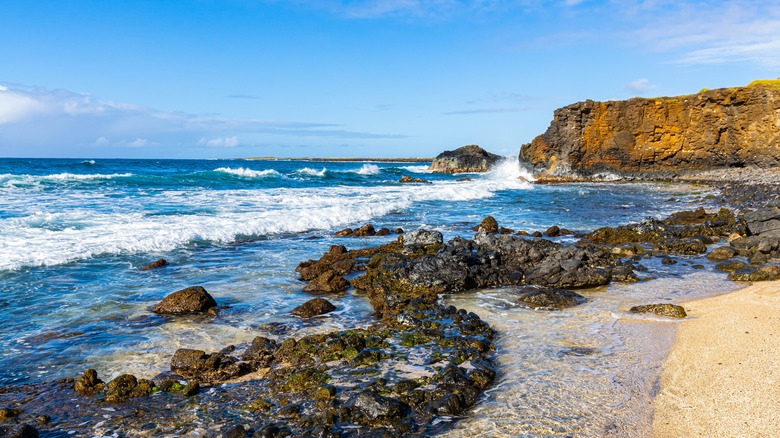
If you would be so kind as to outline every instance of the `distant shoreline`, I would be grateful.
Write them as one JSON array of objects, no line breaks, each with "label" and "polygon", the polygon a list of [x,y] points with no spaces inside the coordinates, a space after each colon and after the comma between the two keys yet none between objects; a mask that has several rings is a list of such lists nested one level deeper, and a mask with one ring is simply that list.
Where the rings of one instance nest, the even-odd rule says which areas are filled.
[{"label": "distant shoreline", "polygon": [[256,161],[296,161],[319,162],[359,162],[408,163],[431,162],[434,158],[342,158],[338,157],[324,158],[315,158],[311,157],[297,158],[267,157],[248,157],[241,160]]}]

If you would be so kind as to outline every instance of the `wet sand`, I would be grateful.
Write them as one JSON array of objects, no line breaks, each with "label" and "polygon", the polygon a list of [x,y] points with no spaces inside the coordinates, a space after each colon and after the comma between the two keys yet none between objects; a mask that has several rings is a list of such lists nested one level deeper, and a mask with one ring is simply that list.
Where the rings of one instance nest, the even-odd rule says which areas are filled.
[{"label": "wet sand", "polygon": [[660,393],[656,396],[653,428],[655,437],[780,437],[780,418],[777,414],[780,407],[780,362],[777,356],[780,349],[780,281],[758,283],[746,288],[720,296],[683,303],[690,317],[680,324],[676,339],[662,372]]}]

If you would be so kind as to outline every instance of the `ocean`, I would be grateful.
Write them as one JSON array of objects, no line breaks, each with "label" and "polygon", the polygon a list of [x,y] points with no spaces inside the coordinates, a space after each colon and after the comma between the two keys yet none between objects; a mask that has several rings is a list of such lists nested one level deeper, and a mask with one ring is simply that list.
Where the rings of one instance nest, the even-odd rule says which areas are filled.
[{"label": "ocean", "polygon": [[[126,372],[148,379],[167,369],[174,351],[182,347],[213,351],[251,341],[255,336],[286,337],[372,324],[371,307],[365,297],[352,291],[327,297],[338,307],[334,314],[303,321],[289,312],[310,298],[294,270],[299,262],[321,256],[333,243],[352,249],[379,245],[397,238],[395,234],[379,237],[334,237],[340,229],[371,223],[375,228],[436,229],[446,238],[474,236],[471,228],[490,214],[504,227],[532,232],[555,225],[577,231],[617,225],[701,206],[713,207],[710,189],[686,184],[623,183],[532,185],[515,158],[508,158],[488,174],[429,174],[426,163],[208,160],[0,159],[0,345],[0,388],[77,376],[92,367],[106,380]],[[500,370],[495,386],[484,395],[468,417],[459,420],[447,434],[453,436],[601,436],[605,434],[644,436],[648,429],[658,372],[673,338],[675,323],[626,312],[631,305],[690,299],[737,288],[709,264],[701,270],[683,256],[676,265],[663,265],[659,259],[642,260],[644,281],[632,285],[618,284],[581,292],[591,300],[587,304],[559,312],[537,312],[513,306],[511,288],[482,290],[442,296],[443,302],[472,310],[498,330],[496,358]],[[173,319],[152,314],[149,309],[170,292],[194,285],[204,286],[223,308],[217,317],[184,316]],[[431,184],[399,184],[403,175],[430,179]],[[148,272],[141,268],[162,257],[171,265]],[[576,238],[565,236],[554,240],[573,243]]]}]

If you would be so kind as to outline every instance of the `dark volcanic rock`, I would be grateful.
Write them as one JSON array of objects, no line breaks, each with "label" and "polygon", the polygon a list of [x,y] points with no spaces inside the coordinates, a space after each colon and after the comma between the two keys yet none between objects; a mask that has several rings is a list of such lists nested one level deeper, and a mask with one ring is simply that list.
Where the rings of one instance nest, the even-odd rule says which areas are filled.
[{"label": "dark volcanic rock", "polygon": [[725,261],[730,259],[737,255],[737,250],[731,247],[727,246],[716,248],[706,255],[709,260],[716,261]]},{"label": "dark volcanic rock", "polygon": [[144,267],[143,270],[150,270],[160,268],[168,265],[169,263],[164,259],[162,258]]},{"label": "dark volcanic rock", "polygon": [[560,235],[561,235],[561,229],[557,226],[550,226],[543,234],[549,237],[556,237]]},{"label": "dark volcanic rock", "polygon": [[727,277],[733,281],[757,282],[760,281],[771,281],[780,279],[780,266],[774,265],[768,265],[757,269],[745,266],[735,270]]},{"label": "dark volcanic rock", "polygon": [[409,412],[409,407],[396,399],[380,395],[374,391],[370,390],[366,390],[353,397],[344,406],[352,412],[352,416],[362,422],[372,423],[377,421],[386,422],[392,422],[392,420],[398,419],[405,415]]},{"label": "dark volcanic rock", "polygon": [[175,314],[196,313],[205,312],[209,309],[218,305],[213,297],[201,286],[194,286],[172,293],[167,296],[159,303],[153,307],[152,312],[162,314]]},{"label": "dark volcanic rock", "polygon": [[475,226],[475,231],[485,233],[495,233],[499,232],[499,227],[498,223],[495,218],[491,216],[487,216],[487,217],[483,219],[481,223],[476,228]]},{"label": "dark volcanic rock", "polygon": [[0,437],[7,438],[39,438],[39,431],[34,427],[28,424],[14,424],[12,425],[4,425],[0,426]]},{"label": "dark volcanic rock", "polygon": [[676,318],[685,318],[687,314],[684,308],[678,305],[668,304],[653,304],[649,305],[635,306],[629,310],[633,313],[652,313],[661,316]]},{"label": "dark volcanic rock", "polygon": [[446,151],[438,155],[433,161],[429,169],[434,172],[449,173],[476,172],[487,172],[495,163],[499,161],[502,157],[488,152],[476,145],[467,145],[459,148],[453,151]]},{"label": "dark volcanic rock", "polygon": [[404,246],[427,246],[440,244],[444,241],[441,232],[422,229],[411,232],[405,234],[401,237],[401,241]]},{"label": "dark volcanic rock", "polygon": [[417,183],[432,184],[431,180],[426,180],[421,178],[404,175],[400,178],[399,183]]},{"label": "dark volcanic rock", "polygon": [[337,308],[334,305],[328,301],[322,298],[314,298],[299,306],[292,310],[292,314],[305,318],[310,318],[314,316],[325,314],[331,312]]},{"label": "dark volcanic rock", "polygon": [[373,225],[371,224],[367,224],[358,228],[353,234],[355,236],[362,237],[369,236],[373,236],[377,233],[376,232]]},{"label": "dark volcanic rock", "polygon": [[575,306],[588,301],[582,296],[569,290],[552,288],[539,288],[527,286],[519,289],[518,304],[535,309],[552,310],[562,309]]},{"label": "dark volcanic rock", "polygon": [[346,228],[342,230],[335,233],[335,236],[338,237],[343,237],[352,236],[354,232],[355,231],[351,228]]},{"label": "dark volcanic rock", "polygon": [[746,223],[749,234],[754,235],[759,235],[767,233],[780,233],[780,206],[775,202],[770,205],[745,214],[744,219]]},{"label": "dark volcanic rock", "polygon": [[340,292],[349,289],[349,282],[332,270],[326,271],[306,285],[303,290],[307,292]]},{"label": "dark volcanic rock", "polygon": [[749,265],[741,261],[726,261],[716,265],[716,269],[722,272],[726,272],[730,273],[742,268],[749,268]]},{"label": "dark volcanic rock", "polygon": [[93,369],[88,369],[83,373],[82,377],[75,380],[74,386],[74,390],[79,393],[85,395],[93,395],[103,390],[105,386],[104,382],[98,378],[97,372]]},{"label": "dark volcanic rock", "polygon": [[632,253],[644,252],[648,247],[654,250],[666,253],[692,255],[703,254],[707,249],[706,244],[714,242],[739,230],[739,225],[732,212],[726,209],[722,209],[716,213],[707,213],[704,209],[690,211],[677,212],[661,222],[651,218],[640,223],[612,228],[607,227],[598,229],[584,236],[581,241],[623,248],[630,245]]},{"label": "dark volcanic rock", "polygon": [[247,432],[243,425],[236,425],[225,430],[222,434],[222,438],[247,438]]},{"label": "dark volcanic rock", "polygon": [[20,415],[23,411],[18,409],[2,408],[0,408],[0,422],[14,418]]},{"label": "dark volcanic rock", "polygon": [[548,287],[569,288],[589,287],[607,284],[612,278],[613,269],[618,272],[616,280],[631,281],[636,278],[630,267],[619,264],[609,252],[593,247],[565,246],[545,240],[528,240],[510,235],[478,233],[473,240],[458,238],[439,246],[422,247],[418,250],[404,253],[389,252],[376,255],[367,266],[365,275],[352,281],[354,287],[368,292],[371,302],[378,314],[396,315],[396,308],[403,308],[410,300],[417,299],[427,302],[434,302],[438,293],[505,285],[531,284]]},{"label": "dark volcanic rock", "polygon": [[144,379],[137,379],[135,376],[124,374],[117,377],[106,385],[106,393],[105,400],[110,403],[118,403],[123,402],[132,397],[141,397],[150,394],[155,386],[152,381]]},{"label": "dark volcanic rock", "polygon": [[256,368],[260,368],[268,366],[273,359],[273,355],[279,347],[276,341],[263,337],[257,336],[252,342],[243,355],[241,360],[248,362],[253,362]]},{"label": "dark volcanic rock", "polygon": [[299,273],[301,280],[308,281],[313,280],[329,270],[331,270],[340,275],[345,275],[350,272],[355,267],[355,262],[343,245],[332,245],[324,256],[318,260],[310,260],[300,263],[295,270]]},{"label": "dark volcanic rock", "polygon": [[240,362],[234,357],[219,353],[206,354],[203,350],[179,349],[175,353],[171,361],[171,371],[180,375],[186,378],[190,378],[205,382],[213,382],[226,380],[244,375],[252,371],[252,365],[246,362]]}]

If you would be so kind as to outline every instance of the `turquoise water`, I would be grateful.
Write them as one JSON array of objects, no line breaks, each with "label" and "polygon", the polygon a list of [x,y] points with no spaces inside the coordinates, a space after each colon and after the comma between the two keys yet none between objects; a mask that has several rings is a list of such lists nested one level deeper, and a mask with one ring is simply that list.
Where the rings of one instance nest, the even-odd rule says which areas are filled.
[{"label": "turquoise water", "polygon": [[[305,322],[290,315],[288,311],[312,297],[304,293],[293,269],[302,260],[319,257],[334,242],[353,248],[382,244],[396,237],[335,238],[335,231],[371,222],[375,227],[402,228],[409,231],[422,227],[441,230],[447,238],[474,235],[470,228],[487,215],[494,215],[502,226],[530,231],[543,230],[554,224],[577,231],[629,222],[698,205],[704,196],[699,189],[678,185],[621,184],[534,186],[517,178],[523,174],[516,161],[508,160],[491,173],[467,175],[472,181],[455,181],[463,176],[427,174],[427,164],[212,160],[44,160],[0,159],[0,307],[3,317],[0,334],[0,386],[76,376],[89,367],[108,378],[126,372],[149,378],[166,369],[175,348],[186,347],[214,350],[253,339],[256,335],[285,336],[370,323],[372,310],[364,298],[350,291],[330,298],[339,308],[333,315]],[[187,317],[169,318],[151,314],[149,309],[169,292],[193,285],[203,285],[225,309],[215,318]],[[140,268],[162,256],[172,264],[160,270],[144,271]],[[431,179],[433,184],[398,184],[402,174]]]}]

